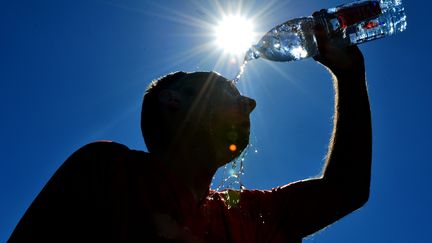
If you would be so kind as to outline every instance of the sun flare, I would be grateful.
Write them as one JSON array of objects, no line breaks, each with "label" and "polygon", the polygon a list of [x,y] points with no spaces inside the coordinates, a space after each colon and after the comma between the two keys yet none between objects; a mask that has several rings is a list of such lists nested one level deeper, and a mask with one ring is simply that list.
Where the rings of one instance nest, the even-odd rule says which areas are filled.
[{"label": "sun flare", "polygon": [[254,41],[255,36],[254,27],[252,21],[245,18],[241,16],[233,15],[235,16],[227,16],[222,19],[218,24],[215,29],[216,40],[216,44],[223,49],[226,53],[232,54],[239,55],[247,51]]}]

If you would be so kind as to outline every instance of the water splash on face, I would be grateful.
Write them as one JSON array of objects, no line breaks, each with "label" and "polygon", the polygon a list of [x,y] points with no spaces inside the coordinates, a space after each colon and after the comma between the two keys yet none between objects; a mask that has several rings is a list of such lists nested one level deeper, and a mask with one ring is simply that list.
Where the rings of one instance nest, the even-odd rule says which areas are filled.
[{"label": "water splash on face", "polygon": [[[250,151],[255,154],[259,153],[258,152],[258,148],[256,147],[256,143],[257,139],[253,132],[251,134],[251,140],[252,140],[239,156],[234,160],[224,166],[223,171],[222,180],[215,190],[218,191],[222,191],[228,189],[237,189],[237,188],[241,191],[247,189],[242,182],[241,179],[244,174],[245,166],[245,160]],[[245,70],[248,61],[255,59],[260,56],[254,52],[255,49],[251,48],[246,54],[243,62],[238,73],[232,81],[234,85],[237,85]],[[232,144],[230,147],[231,152],[236,150],[231,148]],[[214,179],[212,183],[213,186]]]},{"label": "water splash on face", "polygon": [[222,191],[228,189],[238,189],[242,190],[246,188],[245,187],[241,181],[241,179],[244,174],[244,166],[245,158],[247,155],[250,149],[250,145],[248,145],[243,151],[236,159],[229,163],[224,166],[223,171],[222,180],[218,186],[217,185],[216,191]]}]

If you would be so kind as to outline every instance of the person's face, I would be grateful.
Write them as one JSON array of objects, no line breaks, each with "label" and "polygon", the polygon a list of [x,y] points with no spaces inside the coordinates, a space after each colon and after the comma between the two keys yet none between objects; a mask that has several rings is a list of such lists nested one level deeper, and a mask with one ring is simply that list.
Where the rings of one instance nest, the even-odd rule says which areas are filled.
[{"label": "person's face", "polygon": [[210,82],[205,85],[200,87],[196,87],[196,83],[192,82],[183,86],[180,90],[185,102],[189,102],[188,110],[186,116],[188,121],[201,129],[205,141],[199,141],[204,144],[210,146],[218,162],[217,166],[224,165],[239,155],[245,149],[249,142],[250,126],[250,120],[249,116],[256,105],[255,100],[241,95],[237,88],[229,81],[222,77]]}]

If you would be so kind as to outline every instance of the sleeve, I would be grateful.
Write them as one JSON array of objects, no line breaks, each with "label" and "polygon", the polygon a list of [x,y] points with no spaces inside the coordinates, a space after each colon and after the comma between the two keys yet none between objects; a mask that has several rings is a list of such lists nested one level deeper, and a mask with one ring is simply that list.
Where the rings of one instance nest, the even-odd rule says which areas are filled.
[{"label": "sleeve", "polygon": [[[104,215],[104,208],[110,207],[113,202],[109,195],[115,194],[114,190],[120,191],[121,183],[125,181],[123,177],[121,162],[118,158],[122,158],[129,149],[122,145],[111,142],[96,142],[84,146],[69,157],[55,173],[32,203],[16,227],[8,242],[78,242],[101,239],[100,235],[105,227],[103,223],[107,216]],[[117,182],[115,187],[111,184],[113,176]]]},{"label": "sleeve", "polygon": [[278,187],[270,190],[244,190],[241,194],[239,207],[240,211],[245,211],[241,213],[243,220],[249,221],[250,229],[244,232],[250,231],[254,233],[254,238],[259,240],[255,242],[301,242],[301,237],[297,234],[287,218],[291,209],[285,204],[291,195],[287,194],[284,187]]}]

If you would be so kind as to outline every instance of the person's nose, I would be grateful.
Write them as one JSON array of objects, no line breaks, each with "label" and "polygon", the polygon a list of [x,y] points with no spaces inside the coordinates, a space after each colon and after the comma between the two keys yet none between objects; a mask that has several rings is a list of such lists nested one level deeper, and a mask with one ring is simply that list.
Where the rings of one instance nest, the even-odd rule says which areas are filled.
[{"label": "person's nose", "polygon": [[241,96],[241,106],[242,104],[243,110],[247,113],[251,113],[256,106],[256,101],[253,99],[245,96]]}]

